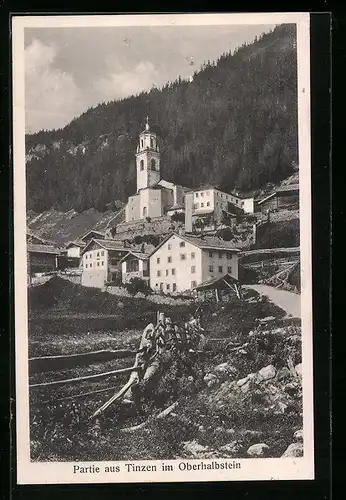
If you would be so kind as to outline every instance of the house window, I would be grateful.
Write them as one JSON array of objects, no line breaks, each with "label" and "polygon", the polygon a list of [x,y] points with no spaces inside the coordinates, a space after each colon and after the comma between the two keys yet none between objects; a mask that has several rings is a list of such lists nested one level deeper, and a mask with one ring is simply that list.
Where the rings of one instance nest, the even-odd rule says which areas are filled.
[{"label": "house window", "polygon": [[223,271],[223,266],[218,266],[219,273],[222,273]]},{"label": "house window", "polygon": [[244,206],[244,201],[242,201],[241,204],[241,206]]},{"label": "house window", "polygon": [[101,253],[97,252],[97,257],[101,256],[100,255],[100,254]]},{"label": "house window", "polygon": [[[140,160],[140,170],[143,171],[144,169],[144,160],[142,160],[144,159]],[[143,147],[143,144],[142,145]]]},{"label": "house window", "polygon": [[90,263],[89,267],[91,268],[92,267],[92,263]]},{"label": "house window", "polygon": [[186,260],[186,254],[180,254],[180,260]]},{"label": "house window", "polygon": [[88,259],[88,255],[86,254],[85,258]]},{"label": "house window", "polygon": [[160,290],[163,291],[163,283],[160,283]]},{"label": "house window", "polygon": [[230,273],[231,275],[232,271],[232,267],[230,266],[228,266],[228,273]]},{"label": "house window", "polygon": [[197,282],[195,281],[191,281],[191,288],[195,288],[197,286]]},{"label": "house window", "polygon": [[157,264],[160,264],[160,258],[157,258]]},{"label": "house window", "polygon": [[168,276],[169,271],[167,268],[165,271],[165,275]]},{"label": "house window", "polygon": [[201,205],[201,207],[204,207],[204,202],[202,202]]},{"label": "house window", "polygon": [[211,251],[209,251],[209,257],[212,258],[213,256],[213,252]]},{"label": "house window", "polygon": [[156,169],[156,163],[155,159],[152,159],[151,162],[151,169],[154,170]]},{"label": "house window", "polygon": [[208,206],[210,206],[210,202],[208,200],[207,205]]},{"label": "house window", "polygon": [[195,253],[193,252],[191,252],[191,258],[192,260],[195,259]]},{"label": "house window", "polygon": [[175,292],[177,287],[176,288],[176,283],[173,283],[172,287],[173,285],[173,292]]},{"label": "house window", "polygon": [[179,246],[181,247],[185,247],[185,242],[183,241],[181,242],[180,242]]},{"label": "house window", "polygon": [[129,259],[126,263],[126,272],[138,272],[139,270],[139,263],[138,259]]},{"label": "house window", "polygon": [[213,265],[209,265],[209,272],[213,273],[214,271]]},{"label": "house window", "polygon": [[104,261],[103,262],[102,260],[101,265],[104,266]]},{"label": "house window", "polygon": [[143,215],[144,217],[147,216],[147,207],[143,207]]},{"label": "house window", "polygon": [[218,254],[218,256],[220,259],[223,258],[223,252],[219,251]]},{"label": "house window", "polygon": [[85,267],[88,268],[88,264],[86,263]]},{"label": "house window", "polygon": [[167,261],[169,263],[173,262],[172,261],[172,257],[170,256],[168,256]]},{"label": "house window", "polygon": [[227,254],[227,259],[231,259],[232,257],[232,255],[229,251]]},{"label": "house window", "polygon": [[99,262],[97,262],[97,266],[99,267]]},{"label": "house window", "polygon": [[170,244],[168,244],[168,250],[171,250],[172,245]]},{"label": "house window", "polygon": [[175,275],[176,273],[175,267],[174,269],[173,267],[171,271],[172,275]]},{"label": "house window", "polygon": [[238,200],[236,200],[236,204],[238,204]]},{"label": "house window", "polygon": [[199,197],[199,193],[195,193],[196,198],[198,198]]},{"label": "house window", "polygon": [[167,284],[166,287],[167,290],[170,290],[170,284]]},{"label": "house window", "polygon": [[154,146],[154,142],[152,136],[150,139],[150,145],[152,149]]},{"label": "house window", "polygon": [[104,251],[102,250],[101,252],[101,256],[104,256]]},{"label": "house window", "polygon": [[193,275],[196,271],[196,266],[191,266],[191,272]]},{"label": "house window", "polygon": [[204,197],[204,193],[202,191],[200,194],[201,197]]},{"label": "house window", "polygon": [[193,206],[194,209],[198,209],[199,204],[197,203],[196,202]]},{"label": "house window", "polygon": [[159,269],[157,272],[157,277],[160,277],[161,276],[161,272]]}]

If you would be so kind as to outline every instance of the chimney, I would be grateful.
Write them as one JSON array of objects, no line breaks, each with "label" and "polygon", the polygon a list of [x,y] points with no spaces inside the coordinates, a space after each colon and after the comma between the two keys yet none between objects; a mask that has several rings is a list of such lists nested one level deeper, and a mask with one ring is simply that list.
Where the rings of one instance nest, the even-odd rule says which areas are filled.
[{"label": "chimney", "polygon": [[185,195],[185,232],[190,233],[192,232],[192,221],[193,205],[194,193],[190,192]]}]

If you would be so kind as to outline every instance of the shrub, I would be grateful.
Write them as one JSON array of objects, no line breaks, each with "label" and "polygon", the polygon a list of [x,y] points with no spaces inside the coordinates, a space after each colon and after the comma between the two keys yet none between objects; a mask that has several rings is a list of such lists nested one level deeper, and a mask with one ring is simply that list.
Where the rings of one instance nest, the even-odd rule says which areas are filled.
[{"label": "shrub", "polygon": [[176,212],[171,216],[171,220],[175,222],[182,222],[182,224],[185,220],[185,214],[181,212]]},{"label": "shrub", "polygon": [[134,296],[138,293],[142,293],[146,296],[152,293],[152,291],[149,287],[146,281],[143,280],[139,278],[135,277],[136,278],[131,278],[131,280],[126,284],[126,288],[129,293],[133,296]]}]

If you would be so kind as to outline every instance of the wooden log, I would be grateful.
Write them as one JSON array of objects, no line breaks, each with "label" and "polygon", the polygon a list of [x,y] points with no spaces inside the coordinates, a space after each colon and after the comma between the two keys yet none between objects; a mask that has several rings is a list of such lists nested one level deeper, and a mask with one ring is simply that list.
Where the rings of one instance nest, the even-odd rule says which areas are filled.
[{"label": "wooden log", "polygon": [[133,371],[138,371],[140,368],[134,366],[125,368],[102,373],[69,379],[60,380],[48,382],[29,385],[29,389],[37,388],[42,387],[59,386],[60,385],[77,383],[82,381],[99,379],[120,374],[130,373]]},{"label": "wooden log", "polygon": [[136,355],[136,351],[123,349],[119,350],[102,350],[84,353],[67,355],[48,356],[29,358],[29,374],[47,372],[45,371],[56,370],[91,364],[100,361],[108,361],[114,359],[121,359]]}]

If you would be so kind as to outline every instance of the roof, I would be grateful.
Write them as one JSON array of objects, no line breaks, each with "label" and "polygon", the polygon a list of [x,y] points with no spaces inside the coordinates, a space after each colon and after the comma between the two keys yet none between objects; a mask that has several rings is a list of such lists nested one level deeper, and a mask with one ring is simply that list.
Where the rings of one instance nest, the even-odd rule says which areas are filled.
[{"label": "roof", "polygon": [[101,239],[103,240],[95,239],[93,238],[83,249],[81,253],[81,255],[85,253],[92,243],[95,243],[101,247],[107,250],[113,250],[124,251],[128,252],[129,250],[130,249],[124,247],[124,243],[122,241],[109,239]]},{"label": "roof", "polygon": [[197,216],[202,215],[209,214],[214,212],[214,208],[206,208],[204,209],[194,209],[193,212],[193,216]]},{"label": "roof", "polygon": [[164,244],[173,236],[176,236],[193,245],[199,248],[204,249],[227,250],[237,253],[241,250],[232,246],[230,242],[222,240],[214,236],[205,236],[181,235],[177,233],[173,232],[166,237],[153,251],[150,256],[156,253],[157,250]]},{"label": "roof", "polygon": [[83,240],[85,237],[91,233],[98,234],[96,235],[104,236],[104,233],[93,229],[89,230],[85,233],[80,236],[79,239],[79,240]]},{"label": "roof", "polygon": [[27,246],[27,251],[31,253],[42,253],[58,255],[60,254],[60,250],[59,250],[55,247],[51,245],[48,245],[28,243]]},{"label": "roof", "polygon": [[146,253],[134,251],[130,250],[120,261],[121,262],[126,261],[128,257],[132,255],[133,256],[141,260],[146,260],[150,257],[150,253]]},{"label": "roof", "polygon": [[177,203],[167,208],[167,211],[182,209],[186,208],[185,207],[184,204],[180,203]]},{"label": "roof", "polygon": [[83,247],[87,244],[86,243],[82,241],[72,241],[68,243],[65,248],[66,248],[66,249],[71,247],[72,246],[77,246],[82,248]]},{"label": "roof", "polygon": [[229,285],[235,284],[239,284],[239,280],[238,280],[229,274],[228,273],[220,277],[214,278],[210,278],[206,280],[196,287],[195,286],[194,290],[199,291],[210,289],[221,288],[229,289]]},{"label": "roof", "polygon": [[32,230],[29,228],[27,228],[27,236],[34,239],[38,240],[40,243],[51,246],[54,246],[54,242],[51,241],[43,238],[38,235]]}]

